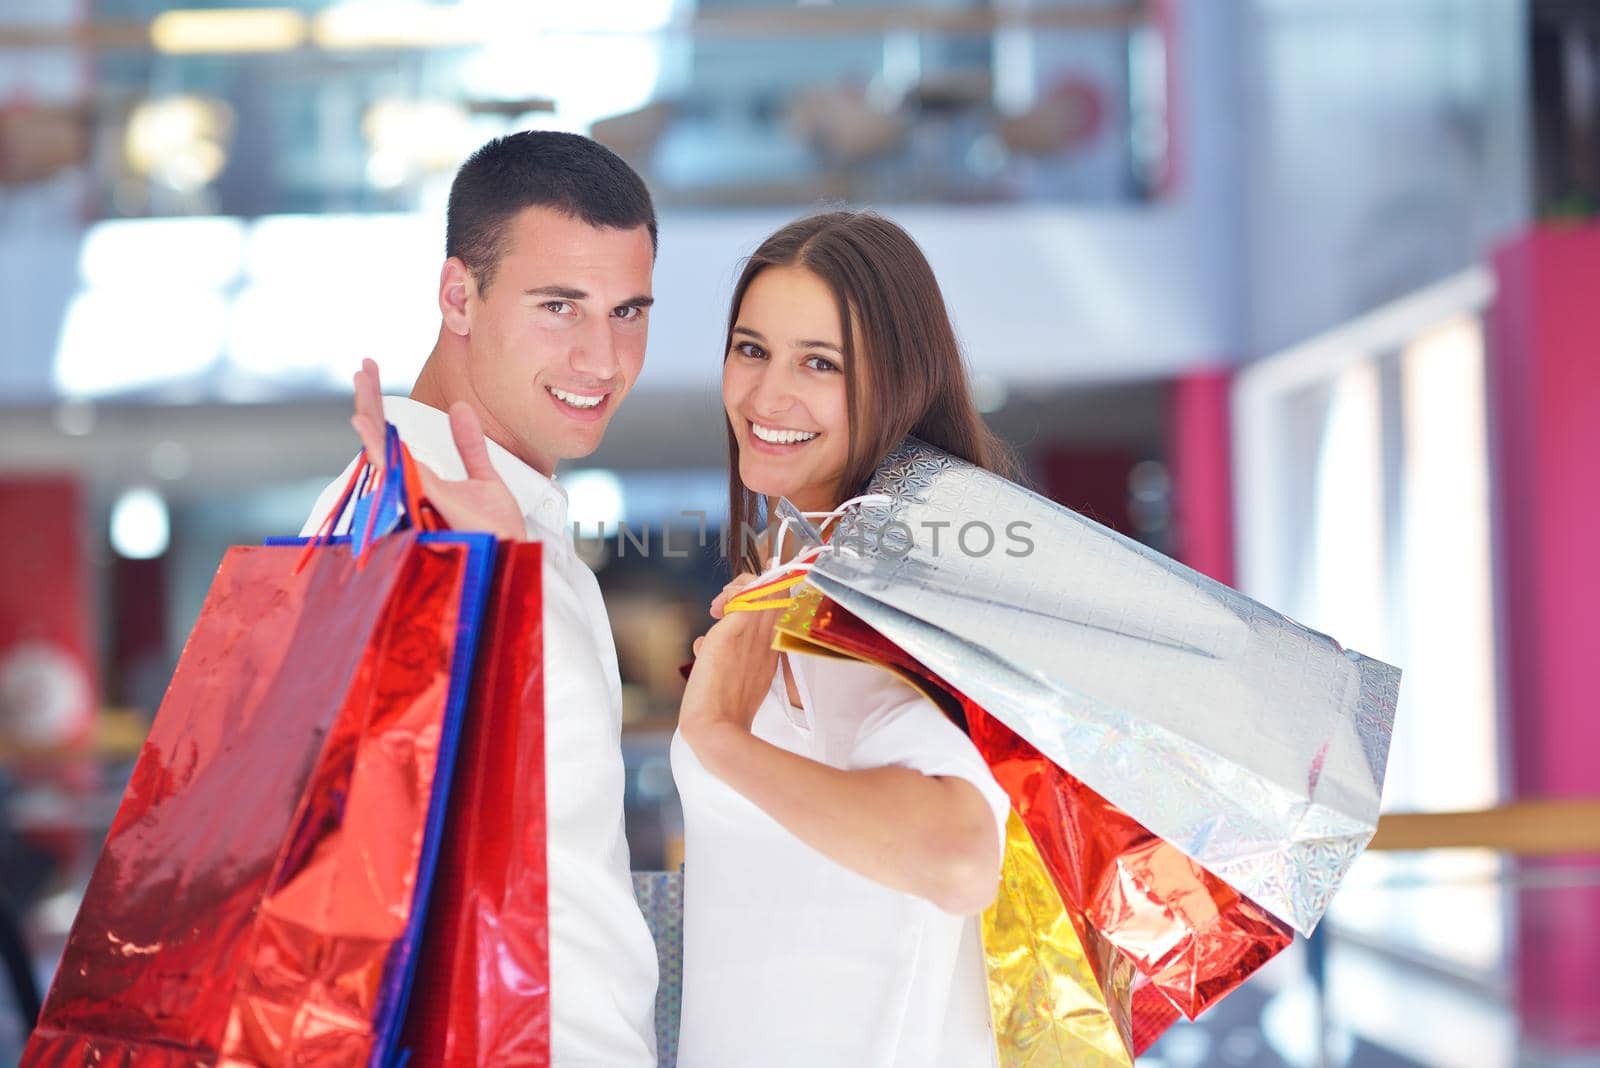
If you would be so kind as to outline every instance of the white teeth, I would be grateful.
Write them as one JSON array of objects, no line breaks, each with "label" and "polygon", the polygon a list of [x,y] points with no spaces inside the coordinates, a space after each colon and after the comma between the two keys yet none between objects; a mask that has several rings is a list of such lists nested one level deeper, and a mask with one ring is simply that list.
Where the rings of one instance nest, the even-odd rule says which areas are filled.
[{"label": "white teeth", "polygon": [[586,409],[595,407],[603,400],[605,395],[587,397],[551,387],[547,387],[554,397],[574,407]]},{"label": "white teeth", "polygon": [[816,437],[818,433],[770,428],[752,422],[751,426],[756,437],[764,442],[776,444],[790,444],[808,441]]}]

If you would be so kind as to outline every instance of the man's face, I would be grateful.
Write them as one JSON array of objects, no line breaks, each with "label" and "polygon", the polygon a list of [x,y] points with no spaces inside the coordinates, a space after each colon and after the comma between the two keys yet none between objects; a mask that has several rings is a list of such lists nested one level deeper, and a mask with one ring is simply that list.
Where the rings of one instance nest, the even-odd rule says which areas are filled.
[{"label": "man's face", "polygon": [[588,455],[599,445],[611,416],[636,381],[644,361],[654,253],[646,228],[599,229],[552,209],[530,206],[507,223],[508,250],[483,293],[469,276],[464,283],[467,353],[466,383],[488,436],[543,473],[552,475],[559,461]]}]

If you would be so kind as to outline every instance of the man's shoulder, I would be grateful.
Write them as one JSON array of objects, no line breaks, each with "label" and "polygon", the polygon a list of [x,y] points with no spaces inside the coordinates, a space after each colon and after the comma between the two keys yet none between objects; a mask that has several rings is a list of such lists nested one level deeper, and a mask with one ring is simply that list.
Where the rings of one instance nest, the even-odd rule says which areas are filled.
[{"label": "man's shoulder", "polygon": [[343,472],[326,486],[319,494],[310,512],[300,533],[301,537],[311,537],[318,533],[342,495],[345,488],[357,467],[362,461],[362,456],[358,453],[347,465]]},{"label": "man's shoulder", "polygon": [[[415,458],[447,477],[461,477],[454,470],[460,465],[451,441],[447,413],[409,397],[385,395],[383,399],[385,418],[396,430]],[[356,454],[337,477],[320,493],[302,530],[301,536],[310,536],[316,533],[338,501],[355,470],[362,460],[358,444],[353,444]]]}]

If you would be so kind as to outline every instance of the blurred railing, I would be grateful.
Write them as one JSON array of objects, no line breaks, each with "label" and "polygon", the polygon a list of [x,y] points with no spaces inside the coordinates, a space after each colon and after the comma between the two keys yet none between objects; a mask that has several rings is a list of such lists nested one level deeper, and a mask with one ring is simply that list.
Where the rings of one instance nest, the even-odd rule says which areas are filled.
[{"label": "blurred railing", "polygon": [[1542,799],[1517,802],[1487,810],[1464,812],[1422,813],[1396,813],[1383,815],[1368,849],[1375,851],[1408,851],[1432,849],[1489,849],[1523,857],[1589,853],[1600,854],[1600,799]]},{"label": "blurred railing", "polygon": [[533,126],[589,131],[639,168],[664,206],[798,205],[828,199],[878,202],[1135,202],[1154,195],[1166,170],[1166,58],[1159,25],[1141,1],[1090,6],[1067,4],[942,9],[919,6],[814,6],[725,9],[672,18],[672,3],[628,5],[631,14],[509,4],[488,18],[467,5],[339,3],[313,12],[282,8],[167,10],[148,18],[47,27],[0,23],[0,53],[81,55],[92,71],[85,100],[0,121],[0,157],[51,150],[47,164],[60,167],[65,142],[99,177],[96,210],[102,216],[413,210],[436,201],[463,155],[492,135]]},{"label": "blurred railing", "polygon": [[1600,798],[1521,801],[1473,812],[1386,814],[1320,928],[1310,940],[1299,940],[1240,989],[1197,1021],[1176,1026],[1139,1063],[1142,1068],[1194,1068],[1213,1064],[1293,1068],[1589,1068],[1600,1063],[1600,1029],[1592,1024],[1593,959],[1600,950]]},{"label": "blurred railing", "polygon": [[[330,5],[322,12],[306,13],[290,8],[198,8],[174,13],[166,3],[149,5],[160,13],[149,19],[106,19],[62,25],[0,24],[0,47],[72,47],[111,51],[213,52],[270,51],[306,46],[337,50],[375,45],[432,50],[488,43],[497,25],[446,5],[419,6],[400,3],[356,14],[352,5]],[[661,21],[655,29],[704,36],[778,36],[796,34],[827,36],[906,30],[931,33],[987,33],[1002,28],[1126,29],[1150,17],[1142,0],[1093,6],[1053,5],[942,9],[924,6],[820,6],[755,7],[714,10]],[[603,17],[564,25],[592,35],[627,35],[639,32],[622,21],[607,27]],[[540,24],[562,28],[560,17],[539,16]],[[247,40],[245,30],[259,35]]]}]

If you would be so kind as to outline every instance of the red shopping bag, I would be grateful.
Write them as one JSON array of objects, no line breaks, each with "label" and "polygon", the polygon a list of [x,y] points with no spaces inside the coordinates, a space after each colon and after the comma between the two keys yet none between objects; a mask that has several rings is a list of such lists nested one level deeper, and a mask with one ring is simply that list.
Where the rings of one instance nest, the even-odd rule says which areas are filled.
[{"label": "red shopping bag", "polygon": [[482,655],[463,730],[447,819],[447,830],[423,944],[417,982],[401,1042],[410,1052],[409,1068],[549,1065],[550,1044],[541,570],[541,548],[536,542],[502,546],[486,616]]},{"label": "red shopping bag", "polygon": [[301,569],[298,546],[240,547],[225,555],[137,764],[68,941],[58,973],[22,1062],[27,1065],[363,1064],[383,1059],[397,1034],[444,797],[442,789],[468,678],[483,576],[493,544],[487,537],[399,534],[380,540],[360,563],[344,545],[314,550]]},{"label": "red shopping bag", "polygon": [[410,517],[408,456],[391,426],[386,468],[377,478],[365,467],[353,478],[330,524],[354,496],[362,531],[358,552],[320,539],[231,549],[224,557],[150,732],[91,880],[23,1065],[383,1065],[393,1058],[420,941],[496,546],[490,535],[400,531]]}]

